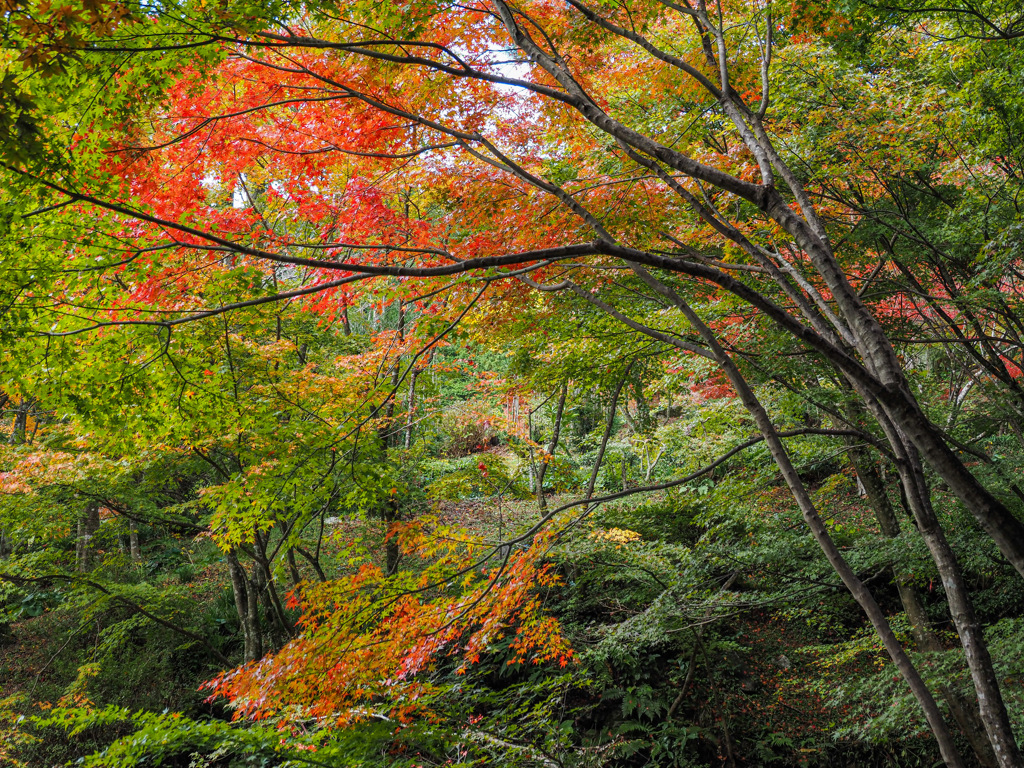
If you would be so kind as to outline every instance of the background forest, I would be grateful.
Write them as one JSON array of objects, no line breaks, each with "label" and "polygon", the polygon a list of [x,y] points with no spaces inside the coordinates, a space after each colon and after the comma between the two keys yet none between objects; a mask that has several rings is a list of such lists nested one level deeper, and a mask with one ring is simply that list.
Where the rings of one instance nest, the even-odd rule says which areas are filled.
[{"label": "background forest", "polygon": [[1024,768],[1024,169],[1024,7],[1018,2],[790,0],[407,0],[169,0],[0,0],[0,766],[342,767],[347,766],[970,766]]}]

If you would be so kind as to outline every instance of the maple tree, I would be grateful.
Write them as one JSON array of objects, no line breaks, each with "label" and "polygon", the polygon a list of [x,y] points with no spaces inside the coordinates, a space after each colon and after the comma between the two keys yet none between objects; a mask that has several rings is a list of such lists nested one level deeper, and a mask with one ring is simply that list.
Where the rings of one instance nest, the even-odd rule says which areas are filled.
[{"label": "maple tree", "polygon": [[[792,11],[769,4],[497,2],[476,5],[286,4],[264,7],[87,5],[62,11],[18,3],[9,10],[18,58],[8,54],[2,148],[5,172],[5,366],[20,403],[34,397],[92,429],[107,459],[120,460],[140,443],[205,462],[218,480],[203,492],[213,536],[226,550],[248,663],[263,657],[257,601],[273,619],[275,655],[220,680],[244,713],[311,705],[322,715],[352,711],[345,684],[366,698],[380,692],[361,680],[405,680],[401,658],[417,670],[467,632],[474,652],[493,622],[542,622],[524,586],[550,583],[538,555],[520,556],[511,575],[464,583],[459,594],[420,603],[410,596],[450,565],[444,556],[418,574],[399,569],[406,523],[399,501],[413,495],[395,468],[412,444],[418,389],[450,334],[469,327],[480,339],[537,340],[559,403],[533,479],[542,512],[547,459],[556,452],[570,380],[579,380],[573,326],[621,334],[675,356],[710,398],[734,389],[828,562],[860,605],[923,711],[947,765],[963,764],[936,697],[830,529],[785,441],[793,435],[764,401],[767,382],[788,388],[828,416],[833,426],[807,426],[843,442],[867,491],[876,473],[858,442],[892,463],[901,499],[939,575],[973,684],[985,738],[971,742],[980,758],[1007,767],[1022,762],[961,560],[932,500],[932,474],[948,487],[1020,577],[1024,574],[1024,531],[1001,459],[950,434],[966,398],[975,387],[1019,434],[1021,358],[1014,192],[1019,187],[1014,123],[990,116],[1012,83],[972,81],[968,63],[947,78],[932,41],[945,30],[960,54],[1014,69],[1016,20],[981,8],[936,9],[924,31],[901,26],[898,8],[862,9],[848,18],[825,3]],[[301,594],[307,623],[293,640],[275,559],[303,556],[299,532],[340,504],[380,518],[386,530],[385,565]],[[342,683],[285,690],[267,682],[285,671],[309,682],[334,666],[306,650],[319,644],[371,643],[363,668],[337,670]],[[955,408],[944,426],[934,396],[916,385],[914,348],[944,349],[952,384],[944,396]],[[358,627],[365,604],[337,599],[349,590],[371,592],[388,607],[380,627]],[[351,308],[393,313],[391,326],[352,341]],[[858,29],[897,46],[843,49],[844,39]],[[581,506],[588,509],[609,443],[604,435]],[[885,490],[874,484],[875,511],[895,538]],[[555,632],[537,659],[565,656]],[[975,88],[990,106],[962,119]],[[968,22],[992,33],[957,42]],[[453,610],[460,619],[442,632],[432,627]],[[1009,127],[986,144],[993,121]],[[609,432],[623,383],[611,399]]]}]

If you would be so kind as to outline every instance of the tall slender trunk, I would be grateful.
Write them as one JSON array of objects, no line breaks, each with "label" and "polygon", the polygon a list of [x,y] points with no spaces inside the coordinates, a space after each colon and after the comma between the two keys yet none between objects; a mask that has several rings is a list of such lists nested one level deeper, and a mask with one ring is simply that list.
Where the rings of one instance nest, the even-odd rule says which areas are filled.
[{"label": "tall slender trunk", "polygon": [[868,617],[889,655],[922,709],[946,764],[951,768],[962,768],[963,763],[946,724],[934,698],[897,638],[873,595],[856,575],[832,540],[768,415],[731,360],[719,346],[715,353],[744,405],[753,418],[766,443],[772,456],[800,509],[805,522],[828,561]]},{"label": "tall slender trunk", "polygon": [[252,583],[256,588],[266,616],[270,624],[270,637],[275,649],[279,650],[292,637],[292,628],[287,619],[270,566],[270,558],[268,554],[268,536],[257,530],[254,533],[254,549],[253,553],[254,565]]},{"label": "tall slender trunk", "polygon": [[622,391],[626,383],[632,365],[631,363],[622,376],[613,393],[610,403],[603,436],[596,455],[592,472],[587,485],[585,498],[589,500],[593,495],[609,441],[613,432],[618,403]]},{"label": "tall slender trunk", "polygon": [[[847,453],[861,483],[883,535],[891,539],[900,535],[900,525],[891,504],[883,482],[869,455],[852,439],[847,439]],[[986,729],[976,705],[945,684],[940,684],[939,692],[963,735],[971,746],[980,765],[984,768],[996,768],[998,761],[986,734]],[[893,577],[904,609],[910,622],[912,634],[919,650],[929,653],[936,653],[944,650],[940,641],[932,629],[918,590],[897,565],[892,564]],[[852,422],[856,415],[851,408],[847,413]]]},{"label": "tall slender trunk", "polygon": [[1024,524],[1011,513],[1008,508],[983,486],[949,447],[938,428],[930,422],[910,395],[886,397],[881,403],[887,415],[899,430],[904,443],[913,448],[919,464],[922,458],[961,500],[1018,573],[1024,576]]},{"label": "tall slender trunk", "polygon": [[936,701],[894,633],[877,601],[845,560],[830,536],[807,490],[792,463],[783,443],[768,414],[729,355],[719,343],[714,333],[678,294],[657,281],[638,265],[632,265],[634,272],[650,285],[656,284],[659,291],[673,301],[699,335],[707,349],[706,355],[717,363],[726,375],[744,406],[753,419],[800,510],[805,522],[829,563],[866,614],[898,671],[904,679],[922,710],[936,741],[943,759],[950,768],[963,768],[962,760]]},{"label": "tall slender trunk", "polygon": [[907,500],[917,522],[917,526],[937,565],[951,615],[963,648],[977,696],[981,719],[998,764],[1007,767],[1021,765],[1021,755],[1013,733],[981,625],[977,617],[958,561],[946,538],[934,512],[925,478],[914,451],[910,450],[908,463],[898,468]]},{"label": "tall slender trunk", "polygon": [[[856,348],[865,362],[868,372],[881,385],[866,393],[867,382],[851,380],[873,415],[878,416],[870,401],[876,401],[899,431],[901,440],[912,445],[919,457],[939,475],[960,499],[1020,575],[1024,578],[1024,524],[1008,508],[983,486],[949,447],[940,429],[929,420],[912,393],[896,352],[878,321],[863,303],[837,262],[823,233],[817,233],[789,207],[779,193],[773,190],[765,196],[762,209],[792,235],[810,259],[815,269],[824,280],[851,331]],[[1022,766],[1018,750],[1007,745],[1009,762],[1000,764]]]},{"label": "tall slender trunk", "polygon": [[[385,530],[385,567],[387,575],[392,575],[397,572],[401,554],[398,539],[396,535],[396,526],[401,518],[401,511],[398,499],[393,496],[381,503],[379,514]],[[385,462],[388,461],[389,446],[396,442],[390,433],[395,407],[395,397],[401,378],[401,355],[394,360],[390,378],[391,389],[388,401],[384,409],[386,418],[378,433]],[[404,304],[400,304],[397,328],[399,339],[404,339],[406,318]]]},{"label": "tall slender trunk", "polygon": [[411,448],[412,440],[415,406],[416,388],[417,380],[422,371],[418,366],[411,373],[407,404],[407,411],[406,424],[404,432],[404,447],[407,451]]},{"label": "tall slender trunk", "polygon": [[382,512],[382,518],[385,524],[386,531],[385,556],[386,574],[390,576],[397,573],[401,557],[401,552],[396,530],[396,526],[401,518],[399,505],[397,499],[392,499],[385,503]]},{"label": "tall slender trunk", "polygon": [[545,455],[538,464],[535,482],[536,495],[539,511],[543,514],[547,509],[547,502],[543,486],[548,467],[549,458],[558,447],[568,389],[568,382],[564,382],[562,387],[556,409],[553,426],[552,438],[544,448]]},{"label": "tall slender trunk", "polygon": [[238,557],[235,549],[231,549],[225,555],[231,581],[235,605],[243,637],[243,662],[254,662],[263,656],[263,648],[258,611],[256,591]]},{"label": "tall slender trunk", "polygon": [[27,429],[28,417],[32,409],[33,400],[25,396],[14,410],[14,417],[13,426],[9,441],[13,445],[18,445],[26,443],[28,439]]},{"label": "tall slender trunk", "polygon": [[286,551],[286,557],[289,570],[289,574],[291,581],[291,587],[294,589],[302,580],[301,574],[298,568],[295,556],[295,547],[288,547]]},{"label": "tall slender trunk", "polygon": [[99,515],[99,503],[90,501],[86,506],[78,523],[78,534],[76,544],[76,555],[78,572],[87,572],[90,568],[93,552],[95,547],[93,539],[99,529],[100,524]]},{"label": "tall slender trunk", "polygon": [[1020,768],[1024,763],[1013,733],[981,625],[976,616],[959,563],[935,514],[920,455],[913,440],[909,439],[899,425],[892,422],[884,405],[869,397],[864,397],[866,407],[882,429],[896,456],[897,469],[906,505],[912,514],[917,528],[928,548],[942,581],[951,617],[958,634],[976,692],[981,718],[998,765],[1004,768]]},{"label": "tall slender trunk", "polygon": [[[392,421],[394,417],[395,405],[395,399],[401,379],[402,356],[397,354],[391,368],[390,390],[384,411],[386,415],[386,421],[381,430],[381,435],[385,452],[390,445],[397,443],[391,432]],[[399,339],[404,341],[405,323],[405,314],[404,305],[400,303],[397,329]]]},{"label": "tall slender trunk", "polygon": [[131,561],[136,564],[141,563],[142,559],[138,524],[133,520],[129,520],[129,553]]}]

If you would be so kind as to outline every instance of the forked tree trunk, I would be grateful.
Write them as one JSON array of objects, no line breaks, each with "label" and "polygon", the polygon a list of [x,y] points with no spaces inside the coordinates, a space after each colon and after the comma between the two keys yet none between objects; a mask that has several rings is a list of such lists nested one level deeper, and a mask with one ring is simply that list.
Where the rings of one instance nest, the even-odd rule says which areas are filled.
[{"label": "forked tree trunk", "polygon": [[727,352],[723,349],[714,333],[684,300],[637,265],[633,265],[634,271],[646,282],[672,301],[680,310],[701,338],[706,349],[701,352],[716,362],[726,375],[744,406],[753,419],[800,510],[805,522],[829,563],[867,616],[900,674],[904,679],[922,710],[936,741],[943,759],[949,768],[963,768],[963,762],[936,701],[894,633],[877,601],[845,560],[830,536],[808,492],[791,461],[783,443],[768,414]]},{"label": "forked tree trunk", "polygon": [[894,452],[905,503],[931,555],[942,581],[950,613],[961,643],[976,692],[981,719],[997,762],[1003,768],[1019,768],[1022,764],[1021,754],[1013,734],[999,684],[980,623],[977,618],[960,566],[935,513],[920,457],[914,442],[906,437],[902,429],[891,421],[885,408],[871,397],[864,397],[865,405],[884,432],[887,440]]},{"label": "forked tree trunk", "polygon": [[[794,237],[798,246],[808,255],[815,270],[824,281],[849,328],[850,334],[872,381],[833,354],[826,354],[848,377],[874,417],[889,420],[899,431],[899,442],[914,448],[914,452],[948,484],[1022,577],[1024,577],[1024,524],[1001,502],[981,484],[949,447],[941,430],[928,419],[911,391],[898,356],[881,326],[853,288],[834,256],[823,232],[815,232],[813,226],[795,213],[777,191],[769,190],[759,204],[762,210]],[[993,745],[1003,766],[1022,766],[1020,755],[1016,747],[1006,744],[1008,762],[1003,762],[999,745]],[[778,167],[784,168],[782,161],[777,159]]]},{"label": "forked tree trunk", "polygon": [[934,698],[894,633],[877,601],[845,560],[837,546],[833,542],[768,415],[731,360],[716,342],[712,347],[719,362],[760,431],[773,458],[801,511],[805,522],[830,564],[867,616],[899,672],[905,680],[923,712],[937,743],[943,759],[950,768],[962,768],[963,763],[947,726]]},{"label": "forked tree trunk", "polygon": [[292,636],[292,628],[285,613],[270,565],[268,553],[268,536],[257,530],[254,533],[254,567],[251,582],[256,588],[270,624],[270,636],[275,649],[280,649]]},{"label": "forked tree trunk", "polygon": [[243,637],[243,663],[255,661],[263,656],[263,646],[258,611],[258,606],[256,590],[250,581],[246,572],[239,560],[235,549],[231,549],[225,555],[231,581],[236,611]]},{"label": "forked tree trunk", "polygon": [[[981,717],[998,764],[1004,768],[1020,768],[1024,763],[1013,735],[982,632],[965,588],[960,567],[934,514],[921,463],[922,458],[952,489],[1018,572],[1024,577],[1024,524],[984,487],[951,450],[940,430],[928,420],[912,393],[898,357],[884,330],[853,288],[833,254],[823,227],[796,179],[764,135],[757,144],[771,155],[771,164],[787,179],[805,218],[801,218],[775,189],[766,189],[757,205],[793,237],[801,250],[806,253],[819,277],[823,280],[848,327],[847,333],[865,364],[867,376],[836,354],[829,357],[844,371],[897,454],[898,467],[910,510],[937,566],[977,692]],[[816,324],[825,325],[819,316]]]},{"label": "forked tree trunk", "polygon": [[[882,479],[867,453],[850,438],[847,452],[883,535],[891,539],[900,535],[900,525],[891,504]],[[985,727],[975,703],[968,700],[958,692],[943,684],[939,688],[940,695],[973,751],[982,768],[997,768],[998,762],[986,735]],[[905,612],[910,622],[912,635],[920,650],[927,653],[938,653],[944,650],[940,641],[933,631],[918,590],[897,565],[892,565],[892,574]],[[851,422],[855,423],[853,413],[848,412]]]},{"label": "forked tree trunk", "polygon": [[716,342],[713,347],[721,365],[747,411],[753,417],[773,459],[795,500],[813,537],[828,561],[863,610],[909,688],[923,711],[937,743],[943,760],[949,768],[963,768],[964,764],[931,692],[893,632],[881,607],[857,576],[831,538],[783,444],[768,415],[731,360]]},{"label": "forked tree trunk", "polygon": [[[964,584],[961,572],[931,506],[922,468],[914,445],[889,418],[886,409],[851,375],[848,379],[883,430],[896,455],[898,471],[917,525],[943,580],[951,612],[976,689],[982,721],[996,760],[1000,768],[1018,768],[1021,764],[1020,753],[1012,734],[1002,697],[983,636]],[[870,618],[890,654],[921,706],[946,760],[960,760],[932,696],[897,641],[873,598],[834,548],[807,492],[792,466],[770,420],[729,355],[724,351],[714,334],[688,304],[672,290],[655,279],[640,266],[632,264],[633,271],[645,282],[676,305],[700,336],[706,348],[702,353],[714,359],[726,374],[758,426],[808,524],[833,567]],[[885,358],[885,349],[876,352]]]},{"label": "forked tree trunk", "polygon": [[916,402],[908,402],[910,395],[881,402],[885,411],[898,428],[909,448],[913,448],[917,465],[923,459],[962,501],[988,535],[992,538],[1004,556],[1020,575],[1024,577],[1024,525],[992,494],[978,481],[951,450],[937,427],[929,422]]}]

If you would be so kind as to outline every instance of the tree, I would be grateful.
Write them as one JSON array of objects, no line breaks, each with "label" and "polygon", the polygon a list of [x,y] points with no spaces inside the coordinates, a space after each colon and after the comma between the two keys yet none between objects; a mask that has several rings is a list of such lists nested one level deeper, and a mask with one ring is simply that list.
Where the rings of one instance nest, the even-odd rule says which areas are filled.
[{"label": "tree", "polygon": [[[530,292],[573,295],[636,333],[715,362],[746,405],[823,550],[873,622],[922,705],[948,764],[961,764],[936,704],[900,647],[872,596],[834,546],[772,420],[742,369],[763,340],[835,381],[858,415],[851,427],[892,459],[908,506],[944,581],[952,615],[977,689],[981,717],[999,765],[1021,765],[990,658],[954,553],[931,505],[928,471],[950,487],[1020,575],[1024,575],[1024,524],[966,463],[959,444],[928,416],[885,321],[888,297],[863,296],[873,257],[843,239],[860,220],[856,206],[829,197],[827,186],[802,166],[800,126],[788,110],[783,81],[812,49],[772,4],[637,3],[626,6],[511,4],[500,1],[473,6],[316,5],[219,9],[187,4],[155,10],[117,6],[113,26],[71,13],[70,36],[42,45],[37,25],[21,24],[15,34],[24,58],[9,65],[18,91],[4,152],[14,194],[32,189],[40,205],[21,202],[6,241],[20,265],[9,278],[12,310],[39,334],[13,354],[26,367],[66,354],[78,338],[91,351],[116,346],[163,356],[181,325],[219,322],[231,311],[306,299],[320,312],[341,312],[349,290],[373,291],[408,304],[443,291],[469,308],[475,286],[519,311],[542,315],[551,304]],[[53,239],[73,243],[69,260],[45,250]],[[66,89],[76,96],[55,104],[35,94]],[[622,291],[642,292],[648,308],[627,305]],[[83,211],[94,217],[87,234],[80,230]],[[71,128],[67,114],[79,106],[78,127]],[[982,354],[998,370],[999,350]],[[1013,389],[1014,375],[991,382]],[[19,5],[32,19],[46,11]]]}]

